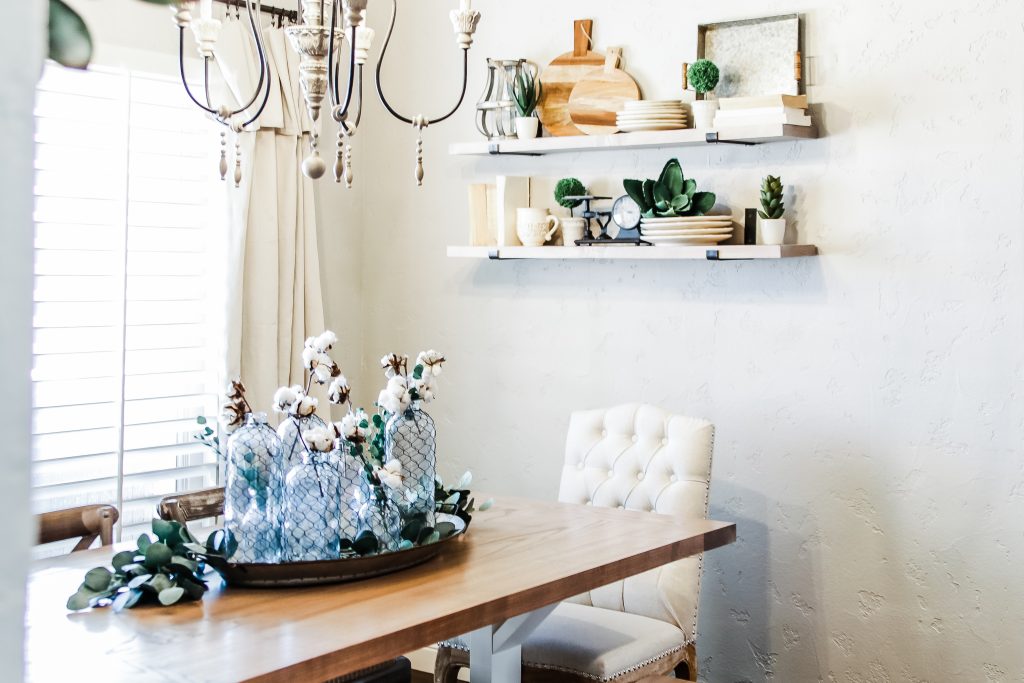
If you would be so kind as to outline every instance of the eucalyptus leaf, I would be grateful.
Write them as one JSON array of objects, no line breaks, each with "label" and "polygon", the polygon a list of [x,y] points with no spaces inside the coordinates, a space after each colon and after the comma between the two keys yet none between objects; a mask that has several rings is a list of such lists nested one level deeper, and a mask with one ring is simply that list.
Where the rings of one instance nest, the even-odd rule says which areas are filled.
[{"label": "eucalyptus leaf", "polygon": [[111,564],[116,571],[121,572],[125,566],[134,563],[136,554],[134,551],[121,551],[114,555],[111,561]]},{"label": "eucalyptus leaf", "polygon": [[173,605],[179,601],[185,593],[184,589],[178,586],[173,586],[160,591],[158,598],[159,601],[162,605],[167,606]]},{"label": "eucalyptus leaf", "polygon": [[439,534],[441,538],[446,538],[452,535],[457,531],[457,527],[450,522],[440,522],[435,526],[435,531]]},{"label": "eucalyptus leaf", "polygon": [[88,27],[80,16],[62,0],[49,0],[49,17],[48,22],[49,44],[49,57],[64,66],[83,69],[87,67],[91,59],[93,50],[92,40]]},{"label": "eucalyptus leaf", "polygon": [[205,416],[201,415],[196,418],[196,422],[200,425],[206,425],[207,423],[207,419]]},{"label": "eucalyptus leaf", "polygon": [[177,523],[159,519],[152,519],[152,530],[161,541],[165,541],[177,535],[177,529],[181,527]]},{"label": "eucalyptus leaf", "polygon": [[140,551],[144,553],[149,546],[153,542],[147,534],[141,534],[137,540],[137,546]]},{"label": "eucalyptus leaf", "polygon": [[167,575],[162,573],[158,573],[153,576],[145,584],[154,590],[158,594],[164,590],[174,585]]},{"label": "eucalyptus leaf", "polygon": [[194,561],[178,555],[171,557],[170,563],[171,567],[177,565],[183,567],[190,573],[194,573],[198,568],[198,563]]},{"label": "eucalyptus leaf", "polygon": [[472,479],[473,479],[471,471],[466,471],[462,476],[457,484],[456,488],[461,489],[467,489],[472,483]]},{"label": "eucalyptus leaf", "polygon": [[139,588],[153,577],[151,574],[144,574],[135,577],[127,584],[129,589],[135,589]]},{"label": "eucalyptus leaf", "polygon": [[113,601],[112,607],[115,612],[119,612],[125,609],[129,609],[133,607],[140,601],[144,594],[140,589],[126,591],[119,594]]},{"label": "eucalyptus leaf", "polygon": [[421,544],[424,545],[428,545],[436,543],[440,540],[440,535],[437,531],[433,531]]},{"label": "eucalyptus leaf", "polygon": [[487,510],[491,508],[494,504],[494,498],[489,499],[480,505],[478,509],[482,512]]},{"label": "eucalyptus leaf", "polygon": [[90,601],[98,594],[85,588],[80,588],[76,593],[69,597],[66,606],[68,610],[75,611],[86,609],[90,606]]},{"label": "eucalyptus leaf", "polygon": [[454,492],[444,500],[444,504],[448,505],[449,504],[453,505],[458,503],[460,499],[461,495],[459,492]]},{"label": "eucalyptus leaf", "polygon": [[413,548],[414,544],[410,540],[404,539],[399,542],[399,549],[402,550]]},{"label": "eucalyptus leaf", "polygon": [[83,585],[90,590],[94,592],[102,592],[107,590],[110,585],[113,575],[109,570],[104,567],[97,567],[90,570],[86,573]]},{"label": "eucalyptus leaf", "polygon": [[173,555],[171,550],[165,543],[153,543],[146,549],[145,558],[145,564],[148,568],[153,569],[159,568],[170,561]]}]

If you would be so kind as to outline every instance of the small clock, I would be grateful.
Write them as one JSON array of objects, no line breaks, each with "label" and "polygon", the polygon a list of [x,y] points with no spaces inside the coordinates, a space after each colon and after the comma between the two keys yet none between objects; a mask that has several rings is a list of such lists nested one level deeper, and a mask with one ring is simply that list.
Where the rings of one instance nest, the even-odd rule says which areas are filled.
[{"label": "small clock", "polygon": [[[623,231],[627,231],[626,234],[630,236],[633,231],[637,231],[641,223],[642,212],[640,206],[632,198],[627,195],[623,195],[614,202],[612,209],[612,219],[619,226],[620,230],[619,234],[623,237]],[[635,232],[634,235],[639,236],[639,232]]]}]

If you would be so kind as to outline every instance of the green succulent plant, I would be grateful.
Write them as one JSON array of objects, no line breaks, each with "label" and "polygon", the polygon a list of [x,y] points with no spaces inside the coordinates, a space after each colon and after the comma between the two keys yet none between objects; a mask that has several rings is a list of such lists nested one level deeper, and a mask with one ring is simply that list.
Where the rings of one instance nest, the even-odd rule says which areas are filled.
[{"label": "green succulent plant", "polygon": [[657,180],[644,180],[628,179],[624,181],[624,188],[627,193],[640,207],[644,217],[702,216],[712,209],[716,201],[716,194],[709,192],[697,192],[695,180],[685,178],[678,160],[673,158],[667,162]]},{"label": "green succulent plant", "polygon": [[118,552],[111,560],[111,568],[97,567],[88,571],[80,588],[67,600],[67,609],[77,611],[91,607],[111,605],[116,612],[147,602],[168,606],[183,600],[199,600],[207,590],[200,562],[196,558],[214,550],[209,539],[206,546],[199,544],[186,527],[177,522],[154,519],[151,526],[156,540],[144,533],[137,539],[137,549]]},{"label": "green succulent plant", "polygon": [[760,193],[760,198],[762,209],[758,211],[761,218],[766,220],[782,218],[785,208],[783,201],[783,186],[780,177],[774,177],[769,175],[762,181]]},{"label": "green succulent plant", "polygon": [[513,96],[518,114],[523,117],[533,116],[535,112],[543,90],[542,84],[529,69],[521,69],[513,84]]},{"label": "green succulent plant", "polygon": [[581,204],[583,200],[575,199],[567,199],[567,197],[582,196],[587,194],[587,190],[584,184],[579,180],[575,178],[562,178],[556,185],[554,192],[554,198],[559,205],[570,210],[570,214],[572,214],[572,210]]},{"label": "green succulent plant", "polygon": [[706,59],[699,59],[689,66],[687,74],[688,81],[695,91],[702,94],[712,91],[718,85],[720,77],[720,70],[714,63]]}]

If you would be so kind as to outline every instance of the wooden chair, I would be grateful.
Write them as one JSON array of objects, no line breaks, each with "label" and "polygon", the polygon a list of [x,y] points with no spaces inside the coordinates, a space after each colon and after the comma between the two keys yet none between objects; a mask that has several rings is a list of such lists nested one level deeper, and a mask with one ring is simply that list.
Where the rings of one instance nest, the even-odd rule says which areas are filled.
[{"label": "wooden chair", "polygon": [[98,537],[102,547],[113,544],[113,526],[120,517],[116,506],[101,504],[95,504],[43,513],[37,517],[39,525],[38,544],[44,544],[76,538],[81,538],[71,552],[87,550]]},{"label": "wooden chair", "polygon": [[[522,648],[522,679],[524,683],[639,683],[657,675],[697,680],[696,627],[702,560],[700,556],[682,560],[589,592],[559,604],[527,639]],[[714,432],[711,422],[668,413],[652,406],[627,405],[609,409],[573,413],[570,422],[558,500],[565,502],[648,511],[692,518],[706,518]],[[459,670],[471,666],[465,637],[441,643],[435,664],[435,683],[456,683]]]},{"label": "wooden chair", "polygon": [[[157,512],[160,518],[169,521],[176,521],[184,525],[190,522],[220,516],[224,513],[225,490],[219,487],[165,496],[159,503]],[[326,683],[411,683],[411,664],[407,658],[400,657],[394,660],[339,678],[333,679]]]},{"label": "wooden chair", "polygon": [[225,494],[223,486],[166,496],[159,503],[157,507],[157,513],[160,518],[167,521],[176,521],[184,525],[188,522],[220,516],[224,510],[224,498]]}]

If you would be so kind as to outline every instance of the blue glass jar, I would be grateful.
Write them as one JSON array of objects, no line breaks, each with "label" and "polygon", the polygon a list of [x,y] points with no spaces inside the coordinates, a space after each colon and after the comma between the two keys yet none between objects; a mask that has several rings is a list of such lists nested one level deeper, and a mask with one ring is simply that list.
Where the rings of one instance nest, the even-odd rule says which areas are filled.
[{"label": "blue glass jar", "polygon": [[[273,471],[271,487],[275,493],[274,500],[283,502],[284,496],[285,480],[289,472],[297,465],[302,463],[305,456],[305,447],[302,442],[300,436],[303,432],[319,427],[323,427],[327,424],[315,413],[309,416],[296,418],[288,417],[281,422],[277,430],[277,434],[281,443],[281,456],[276,463]],[[271,507],[271,514],[276,521],[279,530],[284,526],[283,506],[279,504]]]},{"label": "blue glass jar", "polygon": [[225,530],[229,538],[229,547],[236,547],[230,559],[238,563],[273,563],[279,560],[279,547],[276,521],[270,511],[276,506],[275,493],[271,485],[272,473],[280,458],[280,442],[274,430],[268,425],[266,413],[248,415],[246,423],[232,434],[227,445],[224,512]]},{"label": "blue glass jar", "polygon": [[403,412],[393,415],[388,421],[385,428],[385,451],[387,460],[397,459],[401,463],[405,489],[393,496],[404,523],[419,516],[427,526],[434,526],[435,520],[436,436],[435,424],[431,417],[419,407],[419,402],[415,402]]},{"label": "blue glass jar", "polygon": [[289,471],[285,480],[283,514],[282,543],[282,560],[286,562],[312,561],[338,558],[340,554],[340,535],[339,528],[341,512],[340,504],[341,496],[340,479],[337,468],[331,466],[329,453],[306,453],[304,459]]}]

